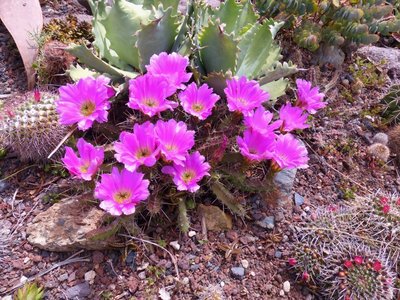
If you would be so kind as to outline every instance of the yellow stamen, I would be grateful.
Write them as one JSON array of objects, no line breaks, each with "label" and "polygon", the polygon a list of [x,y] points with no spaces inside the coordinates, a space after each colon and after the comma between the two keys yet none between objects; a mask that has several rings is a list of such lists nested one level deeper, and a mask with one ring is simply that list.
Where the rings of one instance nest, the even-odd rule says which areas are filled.
[{"label": "yellow stamen", "polygon": [[82,115],[87,117],[88,116],[89,116],[95,111],[96,107],[95,103],[94,102],[90,100],[86,100],[82,105],[80,110]]},{"label": "yellow stamen", "polygon": [[130,191],[126,191],[122,190],[114,194],[114,201],[121,204],[128,200],[131,196],[131,192]]}]

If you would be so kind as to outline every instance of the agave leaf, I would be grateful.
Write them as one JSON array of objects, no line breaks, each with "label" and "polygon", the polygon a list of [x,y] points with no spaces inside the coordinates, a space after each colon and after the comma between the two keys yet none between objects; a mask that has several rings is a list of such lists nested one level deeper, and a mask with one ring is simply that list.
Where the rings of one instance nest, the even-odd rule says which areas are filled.
[{"label": "agave leaf", "polygon": [[238,42],[233,39],[232,35],[227,35],[219,24],[215,24],[210,21],[207,27],[203,29],[199,36],[199,42],[200,48],[199,53],[201,62],[207,73],[224,71],[222,72],[227,72],[228,70],[235,71],[236,61],[236,57],[239,50],[237,46]]},{"label": "agave leaf", "polygon": [[146,9],[141,5],[131,3],[125,0],[115,0],[112,7],[106,6],[103,0],[93,5],[95,7],[94,22],[93,21],[95,40],[94,44],[98,47],[101,57],[106,59],[112,64],[124,69],[129,65],[139,70],[139,54],[138,50],[135,46],[137,41],[137,32],[143,25],[147,25],[150,21],[151,11]]},{"label": "agave leaf", "polygon": [[231,78],[229,77],[232,77],[228,74],[225,74],[221,72],[211,72],[205,77],[204,78],[204,82],[208,84],[209,86],[213,88],[213,92],[216,93],[222,97],[225,97],[224,90],[226,87],[226,80]]},{"label": "agave leaf", "polygon": [[84,45],[75,45],[73,44],[65,50],[78,58],[80,62],[84,63],[88,67],[96,70],[101,73],[106,73],[112,76],[121,77],[126,76],[130,78],[135,78],[139,74],[132,71],[125,71],[112,66],[99,58],[89,49]]},{"label": "agave leaf", "polygon": [[170,7],[164,12],[162,17],[151,22],[150,24],[142,26],[142,28],[138,34],[138,38],[137,45],[139,51],[140,59],[140,64],[141,70],[145,71],[145,65],[149,64],[150,58],[153,54],[158,54],[165,51],[168,52],[170,51],[174,43],[177,34],[178,22],[177,24],[178,18],[176,17],[172,17],[172,8]]},{"label": "agave leaf", "polygon": [[273,35],[271,31],[271,26],[269,22],[267,22],[262,25],[256,23],[243,36],[238,45],[240,50],[238,60],[236,76],[246,76],[250,78],[258,77],[262,72],[262,68],[270,64],[274,64],[278,61],[280,57],[279,53],[280,49],[273,41]]},{"label": "agave leaf", "polygon": [[177,12],[178,6],[180,1],[178,0],[142,0],[144,1],[139,1],[143,3],[135,3],[138,4],[143,4],[143,5],[146,9],[150,9],[159,7],[159,5],[161,5],[165,8],[171,8],[173,12]]},{"label": "agave leaf", "polygon": [[261,86],[262,89],[266,91],[270,94],[270,98],[271,100],[275,100],[279,97],[285,94],[289,81],[285,78],[281,78],[281,79],[270,82]]},{"label": "agave leaf", "polygon": [[244,5],[241,4],[234,0],[228,0],[221,4],[219,9],[215,12],[215,17],[220,19],[220,21],[226,25],[224,29],[228,34],[233,33],[237,36],[244,33],[243,29],[248,29],[247,25],[255,23],[257,20],[257,16],[254,12],[250,1],[246,1]]},{"label": "agave leaf", "polygon": [[298,72],[297,66],[290,62],[289,63],[285,62],[283,63],[277,62],[274,67],[264,71],[264,76],[259,80],[259,84],[262,85],[266,84],[273,81],[289,76]]},{"label": "agave leaf", "polygon": [[89,77],[89,76],[96,77],[100,75],[99,73],[89,70],[91,69],[85,68],[84,68],[78,64],[76,66],[72,65],[70,67],[67,71],[67,73],[71,79],[75,82],[82,78]]},{"label": "agave leaf", "polygon": [[217,198],[219,200],[225,205],[234,213],[242,217],[244,217],[246,214],[244,207],[238,202],[236,197],[227,189],[225,187],[222,183],[216,180],[216,181],[212,182],[211,185],[211,189]]}]

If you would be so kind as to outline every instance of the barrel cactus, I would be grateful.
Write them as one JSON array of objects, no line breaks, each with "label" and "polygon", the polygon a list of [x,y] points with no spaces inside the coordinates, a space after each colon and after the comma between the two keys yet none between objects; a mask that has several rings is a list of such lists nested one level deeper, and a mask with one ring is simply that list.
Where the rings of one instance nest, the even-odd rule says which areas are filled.
[{"label": "barrel cactus", "polygon": [[32,92],[26,95],[26,100],[22,104],[18,106],[0,121],[0,141],[2,146],[11,148],[15,152],[16,152],[22,161],[36,160],[45,160],[53,149],[57,146],[66,133],[66,128],[58,123],[58,116],[54,102],[56,96],[50,93],[41,93],[40,99],[36,99]]}]

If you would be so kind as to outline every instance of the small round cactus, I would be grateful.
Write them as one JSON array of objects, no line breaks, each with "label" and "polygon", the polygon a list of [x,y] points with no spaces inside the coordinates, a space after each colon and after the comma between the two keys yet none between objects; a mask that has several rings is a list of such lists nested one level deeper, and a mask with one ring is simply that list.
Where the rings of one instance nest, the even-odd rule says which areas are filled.
[{"label": "small round cactus", "polygon": [[389,158],[390,154],[390,150],[389,149],[386,145],[378,143],[373,143],[375,144],[370,145],[367,150],[370,155],[384,162],[387,162]]},{"label": "small round cactus", "polygon": [[35,97],[32,93],[27,96],[27,100],[19,106],[0,121],[0,144],[10,148],[17,153],[22,161],[35,160],[46,160],[51,151],[53,150],[64,136],[67,129],[59,124],[54,102],[55,96],[49,93],[36,94]]},{"label": "small round cactus", "polygon": [[372,139],[373,143],[378,143],[383,145],[387,145],[389,140],[389,139],[388,135],[382,132],[379,132],[375,134]]}]

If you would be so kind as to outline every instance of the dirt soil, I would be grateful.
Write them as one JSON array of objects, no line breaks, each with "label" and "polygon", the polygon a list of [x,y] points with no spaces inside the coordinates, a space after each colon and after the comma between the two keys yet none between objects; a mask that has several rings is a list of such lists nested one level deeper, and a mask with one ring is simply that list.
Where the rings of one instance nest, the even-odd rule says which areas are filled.
[{"label": "dirt soil", "polygon": [[[45,201],[45,195],[69,186],[69,180],[49,172],[40,164],[23,164],[10,154],[0,162],[0,230],[0,270],[0,296],[12,295],[13,288],[28,278],[35,278],[45,289],[46,299],[159,299],[160,294],[170,294],[173,299],[318,299],[310,291],[295,282],[295,278],[288,273],[287,260],[290,256],[289,248],[295,237],[291,228],[298,222],[312,217],[316,208],[328,204],[339,204],[345,201],[351,201],[355,194],[366,195],[379,191],[398,192],[400,185],[398,170],[391,158],[386,165],[374,161],[366,151],[375,133],[388,130],[378,112],[379,100],[390,84],[390,80],[380,68],[374,71],[384,81],[354,90],[354,74],[349,70],[355,59],[348,61],[340,72],[309,65],[310,55],[291,45],[290,53],[283,52],[285,61],[290,59],[306,70],[299,73],[295,77],[308,79],[326,91],[328,106],[313,118],[311,128],[300,134],[310,153],[310,168],[298,171],[293,190],[305,198],[304,205],[296,206],[290,198],[283,207],[275,207],[260,197],[253,197],[247,201],[249,219],[235,218],[233,229],[226,232],[203,232],[201,221],[195,212],[191,212],[191,230],[197,233],[191,237],[180,233],[175,225],[166,226],[152,222],[147,233],[153,241],[162,241],[167,249],[176,257],[179,271],[180,282],[174,281],[174,264],[166,251],[138,242],[105,251],[83,251],[71,253],[59,253],[44,251],[31,246],[26,239],[26,226],[36,215],[50,206],[50,202]],[[0,94],[18,94],[26,89],[22,63],[14,44],[4,27],[0,23]],[[48,1],[44,8],[45,17],[61,16],[68,12],[83,14],[86,10],[74,1]],[[267,216],[275,216],[275,225],[273,229],[261,228],[258,222]],[[232,274],[231,267],[246,267],[243,276]],[[288,293],[283,293],[283,284],[287,280],[292,285]],[[83,259],[72,263],[67,259],[74,254]],[[168,244],[172,241],[178,241],[181,249],[177,250]],[[0,100],[10,104],[11,97]]]}]

